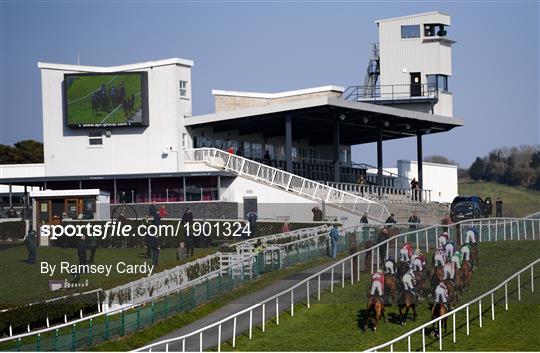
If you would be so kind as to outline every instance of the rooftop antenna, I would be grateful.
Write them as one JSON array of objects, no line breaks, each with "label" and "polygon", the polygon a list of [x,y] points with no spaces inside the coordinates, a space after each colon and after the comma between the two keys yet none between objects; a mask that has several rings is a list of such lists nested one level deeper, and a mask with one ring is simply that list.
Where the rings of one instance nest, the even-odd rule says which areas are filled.
[{"label": "rooftop antenna", "polygon": [[78,51],[77,54],[77,65],[80,65],[80,56]]}]

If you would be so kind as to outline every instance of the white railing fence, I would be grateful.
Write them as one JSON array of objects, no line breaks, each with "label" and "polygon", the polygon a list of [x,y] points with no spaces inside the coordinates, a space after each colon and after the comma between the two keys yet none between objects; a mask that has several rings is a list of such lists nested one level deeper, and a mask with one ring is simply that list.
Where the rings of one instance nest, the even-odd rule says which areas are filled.
[{"label": "white railing fence", "polygon": [[425,189],[419,190],[415,193],[409,188],[403,188],[375,185],[362,185],[354,183],[347,183],[325,182],[323,184],[370,199],[381,202],[404,203],[413,203],[422,202],[427,203],[431,202],[431,190]]},{"label": "white railing fence", "polygon": [[527,271],[530,271],[530,290],[534,293],[534,266],[540,263],[540,258],[509,277],[496,287],[476,298],[443,315],[428,322],[392,340],[380,345],[371,348],[366,351],[377,351],[388,347],[392,353],[395,344],[403,340],[407,339],[407,351],[411,353],[411,336],[416,333],[420,332],[422,336],[422,351],[426,352],[426,332],[430,326],[437,325],[439,334],[439,350],[443,350],[443,342],[442,323],[444,319],[452,318],[452,342],[456,344],[456,333],[457,329],[456,320],[456,314],[465,310],[466,316],[466,334],[470,336],[470,325],[471,321],[470,316],[471,306],[478,303],[478,321],[479,327],[483,327],[483,314],[482,303],[490,305],[491,309],[491,320],[495,320],[495,307],[496,303],[495,294],[504,287],[504,296],[505,310],[509,310],[508,297],[509,299],[509,282],[517,277],[517,283],[518,301],[522,300],[521,289],[526,285],[522,283],[522,274]]},{"label": "white railing fence", "polygon": [[[254,313],[257,313],[257,318],[261,323],[261,331],[265,331],[265,320],[272,318],[279,324],[280,308],[284,309],[284,304],[289,306],[290,315],[294,317],[295,296],[300,292],[305,296],[308,309],[313,296],[319,301],[322,292],[321,281],[325,278],[330,278],[329,291],[333,293],[335,284],[344,287],[346,282],[353,284],[360,279],[360,272],[361,260],[364,255],[371,255],[371,273],[379,267],[384,255],[380,249],[385,248],[385,253],[390,255],[390,249],[393,245],[397,259],[398,245],[399,240],[409,240],[416,247],[428,251],[436,249],[437,239],[443,228],[447,228],[455,240],[458,233],[463,239],[465,227],[476,226],[479,231],[478,242],[491,241],[530,239],[540,239],[540,219],[486,219],[470,221],[464,221],[450,225],[437,225],[396,235],[369,248],[355,253],[344,258],[321,270],[279,293],[214,323],[181,336],[157,342],[140,348],[135,351],[169,351],[171,346],[175,345],[172,350],[186,352],[186,343],[197,345],[200,352],[216,346],[220,352],[222,343],[223,332],[225,325],[232,325],[232,346],[236,347],[236,337],[239,332],[238,319],[244,315],[249,316],[249,323],[248,330],[250,340],[254,327]],[[362,231],[361,227],[340,230],[342,235],[346,235],[352,231]],[[217,332],[217,339],[205,340],[205,334],[210,337]],[[346,276],[348,270],[350,275]]]},{"label": "white railing fence", "polygon": [[261,163],[214,148],[185,149],[185,161],[193,161],[204,162],[213,167],[235,172],[240,176],[252,179],[268,185],[278,187],[284,190],[318,202],[324,202],[334,207],[340,208],[358,214],[367,213],[369,218],[379,221],[383,221],[389,216],[389,212],[385,205],[380,204],[366,198],[325,185]]}]

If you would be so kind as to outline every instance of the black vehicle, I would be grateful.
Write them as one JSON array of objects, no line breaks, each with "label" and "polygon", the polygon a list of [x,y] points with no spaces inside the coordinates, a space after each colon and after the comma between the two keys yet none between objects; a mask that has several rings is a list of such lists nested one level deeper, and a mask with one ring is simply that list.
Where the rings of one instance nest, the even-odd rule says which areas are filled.
[{"label": "black vehicle", "polygon": [[485,218],[491,216],[492,212],[492,203],[490,198],[488,197],[484,200],[478,196],[457,196],[453,201],[450,208],[450,217],[453,222],[457,222],[463,220],[477,218]]}]

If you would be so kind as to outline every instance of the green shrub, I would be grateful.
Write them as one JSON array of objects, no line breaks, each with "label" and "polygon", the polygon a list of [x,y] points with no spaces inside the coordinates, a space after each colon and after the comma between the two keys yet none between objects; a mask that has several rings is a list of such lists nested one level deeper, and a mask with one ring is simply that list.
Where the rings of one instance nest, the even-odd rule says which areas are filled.
[{"label": "green shrub", "polygon": [[6,221],[0,223],[0,241],[19,241],[23,239],[25,235],[26,231],[26,226],[25,221]]}]

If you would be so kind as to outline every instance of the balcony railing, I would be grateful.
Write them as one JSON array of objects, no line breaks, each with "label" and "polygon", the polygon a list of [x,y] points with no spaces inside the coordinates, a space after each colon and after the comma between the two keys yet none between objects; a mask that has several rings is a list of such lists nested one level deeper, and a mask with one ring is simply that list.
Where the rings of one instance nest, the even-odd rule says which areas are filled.
[{"label": "balcony railing", "polygon": [[428,100],[429,101],[436,101],[438,98],[438,91],[435,85],[431,84],[398,84],[394,85],[377,85],[375,88],[367,86],[350,86],[343,92],[340,98],[353,101],[361,101],[402,102],[416,102]]}]

